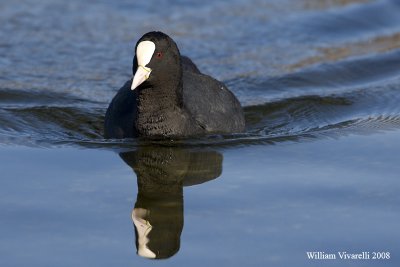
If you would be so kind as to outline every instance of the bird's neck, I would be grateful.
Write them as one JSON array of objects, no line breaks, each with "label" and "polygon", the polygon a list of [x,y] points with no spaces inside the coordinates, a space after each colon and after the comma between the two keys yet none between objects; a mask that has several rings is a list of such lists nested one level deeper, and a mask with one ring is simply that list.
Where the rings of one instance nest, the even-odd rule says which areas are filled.
[{"label": "bird's neck", "polygon": [[163,85],[162,83],[144,88],[141,89],[138,95],[137,108],[137,118],[136,127],[141,135],[151,136],[161,132],[164,135],[173,135],[177,131],[176,127],[183,127],[182,125],[178,125],[175,123],[177,118],[175,117],[180,113],[182,105],[182,79],[177,79],[171,78],[171,81],[166,81]]}]

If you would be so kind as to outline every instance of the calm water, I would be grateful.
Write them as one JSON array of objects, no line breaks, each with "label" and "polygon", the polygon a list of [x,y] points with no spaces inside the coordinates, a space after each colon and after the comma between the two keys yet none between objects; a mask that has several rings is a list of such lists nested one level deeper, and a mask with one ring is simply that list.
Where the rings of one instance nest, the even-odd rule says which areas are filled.
[{"label": "calm water", "polygon": [[[337,0],[193,1],[95,1],[5,0],[0,3],[0,234],[0,266],[314,266],[399,266],[400,176],[400,1]],[[143,140],[103,140],[102,125],[107,105],[119,87],[130,77],[134,43],[144,33],[154,29],[164,31],[175,39],[183,54],[190,56],[203,72],[210,74],[225,82],[245,107],[247,130],[246,134],[227,136],[210,136],[198,139],[147,142]],[[389,252],[389,260],[308,260],[308,251],[331,253],[346,252]],[[153,254],[164,260],[151,260],[140,256]]]}]

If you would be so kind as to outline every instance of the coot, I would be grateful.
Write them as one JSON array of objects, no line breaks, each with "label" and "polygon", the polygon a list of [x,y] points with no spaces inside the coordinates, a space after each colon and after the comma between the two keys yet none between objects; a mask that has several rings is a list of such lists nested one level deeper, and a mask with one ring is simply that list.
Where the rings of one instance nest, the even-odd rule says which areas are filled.
[{"label": "coot", "polygon": [[240,103],[233,94],[224,84],[209,76],[201,73],[193,62],[188,58],[181,55],[175,42],[167,35],[161,32],[149,32],[140,38],[135,47],[136,54],[133,60],[133,78],[127,82],[118,92],[111,102],[107,110],[105,118],[105,138],[112,138],[149,137],[166,138],[194,136],[217,133],[235,133],[244,131],[245,124],[243,112]]}]

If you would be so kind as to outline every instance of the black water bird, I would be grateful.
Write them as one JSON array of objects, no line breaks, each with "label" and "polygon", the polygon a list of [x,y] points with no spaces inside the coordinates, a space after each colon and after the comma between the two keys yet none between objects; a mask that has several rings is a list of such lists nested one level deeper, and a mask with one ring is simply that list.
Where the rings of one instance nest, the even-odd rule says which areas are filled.
[{"label": "black water bird", "polygon": [[193,62],[188,58],[181,55],[175,42],[167,35],[161,32],[149,32],[140,38],[135,47],[136,54],[133,60],[133,78],[127,82],[118,92],[108,107],[105,118],[105,138],[158,137],[164,138],[196,136],[217,133],[235,133],[244,131],[245,124],[243,112],[240,103],[234,95],[224,84],[209,76],[201,73]]}]

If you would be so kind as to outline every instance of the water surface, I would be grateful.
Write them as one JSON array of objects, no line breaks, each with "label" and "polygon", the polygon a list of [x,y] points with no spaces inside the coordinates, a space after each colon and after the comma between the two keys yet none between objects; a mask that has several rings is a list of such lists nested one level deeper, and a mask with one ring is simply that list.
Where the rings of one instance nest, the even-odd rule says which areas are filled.
[{"label": "water surface", "polygon": [[[398,266],[399,239],[399,192],[400,86],[400,4],[393,0],[318,1],[314,0],[254,1],[145,1],[40,1],[23,0],[0,2],[0,108],[1,224],[0,263],[5,266],[107,266],[111,265],[214,266],[350,266]],[[149,30],[163,30],[175,39],[182,53],[191,57],[202,71],[224,81],[238,97],[245,110],[247,126],[246,134],[214,136],[185,140],[148,141],[142,140],[103,140],[104,115],[107,105],[120,86],[130,77],[134,43],[141,35]],[[375,251],[391,252],[390,260],[339,261],[313,261],[307,259],[306,251],[321,251],[325,253]],[[136,255],[147,251],[146,246],[164,260],[154,261]]]}]

